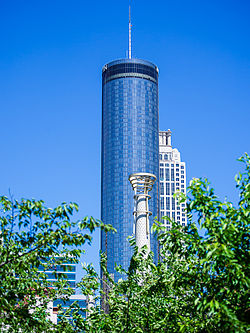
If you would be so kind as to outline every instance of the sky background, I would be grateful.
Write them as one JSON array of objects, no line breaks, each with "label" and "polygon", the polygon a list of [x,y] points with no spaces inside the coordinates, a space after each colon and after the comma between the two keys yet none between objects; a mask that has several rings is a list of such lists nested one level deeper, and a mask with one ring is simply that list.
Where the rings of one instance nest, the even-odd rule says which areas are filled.
[{"label": "sky background", "polygon": [[[8,195],[9,190],[18,199],[22,197],[43,199],[49,207],[53,207],[64,201],[76,201],[80,206],[80,216],[91,215],[100,219],[101,92],[101,72],[103,64],[116,59],[125,57],[128,46],[128,1],[79,1],[49,0],[24,1],[0,0],[0,129],[1,151],[0,176],[0,194]],[[192,177],[207,177],[215,188],[218,195],[223,201],[225,197],[236,203],[239,198],[235,189],[234,177],[240,168],[237,158],[249,150],[250,96],[250,1],[219,0],[159,1],[138,0],[132,2],[132,52],[134,57],[151,61],[159,67],[159,109],[161,130],[172,129],[172,145],[180,150],[182,160],[186,162],[188,182]],[[99,232],[95,232],[93,247],[89,248],[83,260],[94,263],[98,269]]]}]

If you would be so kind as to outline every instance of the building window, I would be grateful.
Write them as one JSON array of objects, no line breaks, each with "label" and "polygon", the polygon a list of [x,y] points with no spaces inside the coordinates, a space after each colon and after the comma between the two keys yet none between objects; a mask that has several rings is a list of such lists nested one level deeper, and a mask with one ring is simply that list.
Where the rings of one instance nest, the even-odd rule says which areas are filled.
[{"label": "building window", "polygon": [[181,183],[184,183],[184,180],[181,180]]},{"label": "building window", "polygon": [[163,180],[164,178],[164,169],[162,168],[160,168],[160,180]]},{"label": "building window", "polygon": [[175,220],[175,212],[172,212],[172,219]]},{"label": "building window", "polygon": [[170,210],[170,198],[168,197],[166,197],[166,209],[169,210]]},{"label": "building window", "polygon": [[171,169],[171,179],[173,182],[175,178],[174,175],[174,169]]},{"label": "building window", "polygon": [[164,197],[161,197],[160,200],[160,209],[163,210],[164,210]]},{"label": "building window", "polygon": [[160,167],[163,167],[165,165],[162,163],[160,163]]},{"label": "building window", "polygon": [[164,157],[165,161],[166,160],[170,159],[168,158],[168,154],[165,154]]},{"label": "building window", "polygon": [[170,185],[167,181],[166,184],[166,195],[170,195]]},{"label": "building window", "polygon": [[159,159],[162,160],[162,154],[159,154]]},{"label": "building window", "polygon": [[182,164],[181,169],[184,169],[184,166]]},{"label": "building window", "polygon": [[165,171],[165,177],[166,181],[169,181],[170,179],[169,168],[166,168]]},{"label": "building window", "polygon": [[162,182],[160,182],[160,195],[164,195],[164,183]]},{"label": "building window", "polygon": [[171,194],[174,194],[175,192],[175,184],[173,183],[171,183]]},{"label": "building window", "polygon": [[172,210],[175,210],[175,200],[172,196]]}]

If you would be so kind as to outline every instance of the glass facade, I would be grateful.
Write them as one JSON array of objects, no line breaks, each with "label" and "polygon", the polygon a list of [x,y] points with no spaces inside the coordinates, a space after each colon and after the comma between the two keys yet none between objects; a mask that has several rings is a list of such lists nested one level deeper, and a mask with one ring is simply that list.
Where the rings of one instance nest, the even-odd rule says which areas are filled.
[{"label": "glass facade", "polygon": [[[137,59],[124,59],[109,63],[103,67],[102,78],[103,85],[102,92],[102,178],[101,201],[101,218],[104,223],[112,224],[117,230],[116,234],[101,232],[101,250],[107,253],[109,273],[114,274],[116,281],[119,277],[114,268],[116,263],[127,270],[132,253],[127,237],[133,235],[133,190],[128,180],[129,174],[140,172],[147,172],[155,174],[158,180],[159,173],[158,102],[158,70],[156,66],[149,62]],[[149,207],[152,212],[150,222],[152,226],[153,219],[157,214],[157,202],[158,184],[156,183],[151,194],[152,198],[149,202]],[[151,248],[157,259],[157,241],[151,234]]]},{"label": "glass facade", "polygon": [[[48,263],[49,261],[53,261],[51,267],[45,269],[42,264],[38,267],[38,272],[43,273],[47,276],[47,280],[50,287],[55,288],[55,284],[61,276],[67,281],[68,285],[65,289],[69,287],[75,290],[76,288],[76,263],[73,262],[73,260],[65,260],[65,262],[57,265],[55,264],[53,265],[54,261],[49,258],[46,260],[42,260],[42,263]],[[58,306],[61,304],[62,310],[66,311],[76,300],[81,309],[79,312],[83,317],[86,317],[86,312],[87,304],[85,295],[77,294],[72,294],[68,300],[58,299],[52,301],[52,307],[51,309],[53,316],[56,316],[56,322],[59,322],[61,319],[61,315],[58,314]],[[68,315],[68,319],[72,320],[74,322],[72,315],[72,310]],[[64,259],[62,257],[57,259]]]},{"label": "glass facade", "polygon": [[44,266],[40,265],[37,271],[45,273],[47,275],[47,279],[51,284],[53,287],[53,283],[57,281],[60,276],[62,276],[68,283],[70,288],[76,289],[76,264],[73,263],[69,261],[70,262],[66,262],[59,265],[54,265],[48,270],[44,270]]},{"label": "glass facade", "polygon": [[[80,308],[79,313],[83,318],[86,318],[86,312],[87,306],[86,297],[83,295],[72,295],[68,300],[64,300],[60,299],[54,301],[53,304],[53,309],[56,314],[57,312],[57,321],[58,323],[61,319],[61,316],[63,315],[58,315],[58,307],[61,306],[62,310],[65,311],[69,309],[73,304],[76,301]],[[73,314],[73,310],[71,310],[66,317],[72,321],[72,324],[74,324],[75,319],[73,319],[72,312]]]}]

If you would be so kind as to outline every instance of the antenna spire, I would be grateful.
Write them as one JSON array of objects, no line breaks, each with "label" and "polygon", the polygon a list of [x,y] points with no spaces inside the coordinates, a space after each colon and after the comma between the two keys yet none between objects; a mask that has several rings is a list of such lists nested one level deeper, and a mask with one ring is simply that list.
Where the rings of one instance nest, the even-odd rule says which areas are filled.
[{"label": "antenna spire", "polygon": [[132,54],[131,49],[131,26],[132,28],[131,21],[131,6],[129,6],[129,59],[131,59],[131,52]]}]

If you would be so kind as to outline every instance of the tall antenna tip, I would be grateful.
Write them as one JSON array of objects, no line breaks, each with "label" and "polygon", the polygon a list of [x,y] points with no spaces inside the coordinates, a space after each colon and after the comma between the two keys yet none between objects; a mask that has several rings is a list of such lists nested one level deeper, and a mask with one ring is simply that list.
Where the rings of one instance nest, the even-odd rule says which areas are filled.
[{"label": "tall antenna tip", "polygon": [[131,44],[131,26],[132,28],[131,21],[131,7],[129,4],[129,58],[130,60],[132,55]]}]

